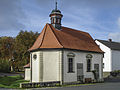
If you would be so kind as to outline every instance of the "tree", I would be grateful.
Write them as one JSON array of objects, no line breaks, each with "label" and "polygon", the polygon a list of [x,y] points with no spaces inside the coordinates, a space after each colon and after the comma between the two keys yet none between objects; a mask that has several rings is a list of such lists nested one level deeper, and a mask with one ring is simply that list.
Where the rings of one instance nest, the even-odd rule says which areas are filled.
[{"label": "tree", "polygon": [[12,57],[12,54],[14,50],[14,38],[10,37],[0,37],[0,72],[9,72],[11,64],[11,62],[9,61]]},{"label": "tree", "polygon": [[12,53],[14,50],[14,38],[10,37],[1,37],[0,40],[0,59],[6,60],[11,58],[12,57]]},{"label": "tree", "polygon": [[26,31],[20,31],[18,35],[16,36],[15,41],[15,47],[14,56],[16,64],[15,65],[16,68],[20,68],[21,69],[25,64],[29,63],[29,56],[30,58],[28,50],[34,43],[39,34],[37,33],[39,32],[35,32],[35,33],[31,31],[30,32]]},{"label": "tree", "polygon": [[[34,43],[39,34],[40,33],[36,32],[35,33],[31,31],[30,32],[26,31],[23,31],[21,30],[18,35],[14,38],[10,37],[0,37],[0,55],[1,65],[4,63],[6,63],[6,69],[8,65],[8,61],[9,62],[9,66],[13,68],[13,69],[17,68],[18,69],[22,69],[25,64],[29,63],[29,56],[30,58],[28,50]],[[2,71],[2,66],[0,67],[1,69]],[[6,61],[3,61],[4,60]]]}]

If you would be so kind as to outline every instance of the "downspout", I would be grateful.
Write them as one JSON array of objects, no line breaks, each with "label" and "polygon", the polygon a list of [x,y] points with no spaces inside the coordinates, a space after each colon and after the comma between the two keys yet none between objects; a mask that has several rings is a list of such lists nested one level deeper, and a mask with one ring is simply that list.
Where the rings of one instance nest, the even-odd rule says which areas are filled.
[{"label": "downspout", "polygon": [[103,76],[103,62],[104,54],[102,54],[101,63],[101,75],[102,79],[101,77],[102,81],[104,81]]},{"label": "downspout", "polygon": [[61,67],[62,71],[61,75],[62,73],[61,77],[62,75],[62,80],[61,85],[65,84],[64,83],[64,52],[62,48],[62,62]]},{"label": "downspout", "polygon": [[30,74],[31,78],[30,79],[31,84],[32,82],[32,54],[30,54],[30,72],[31,70]]},{"label": "downspout", "polygon": [[112,49],[110,49],[110,59],[111,67],[110,65],[111,71],[109,72],[113,71],[112,64],[113,63],[112,58]]},{"label": "downspout", "polygon": [[[113,61],[112,63],[112,47],[111,49],[110,47],[110,65],[111,63],[110,70],[111,68],[110,72],[113,70],[112,65]],[[111,47],[111,45],[112,40],[110,39],[109,38],[110,46]]]}]

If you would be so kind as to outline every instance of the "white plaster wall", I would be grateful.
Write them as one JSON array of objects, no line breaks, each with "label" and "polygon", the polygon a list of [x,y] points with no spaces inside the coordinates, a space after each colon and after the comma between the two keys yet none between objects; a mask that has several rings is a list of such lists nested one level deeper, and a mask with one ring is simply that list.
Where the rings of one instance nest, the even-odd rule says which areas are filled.
[{"label": "white plaster wall", "polygon": [[25,68],[25,80],[30,80],[30,68]]},{"label": "white plaster wall", "polygon": [[94,64],[99,64],[99,79],[102,80],[103,80],[103,55],[101,54],[93,53],[92,56],[93,54],[92,63],[92,70],[94,70]]},{"label": "white plaster wall", "polygon": [[[87,72],[87,68],[86,70],[87,66],[87,65],[86,61],[87,63],[86,55],[88,54],[92,54],[93,58],[92,59],[92,67],[91,67],[93,71],[94,69],[94,64],[99,64],[99,73],[100,79],[104,78],[102,76],[102,62],[103,64],[102,59],[103,55],[102,54],[94,53],[89,53],[77,51],[73,51],[75,52],[66,50],[64,52],[64,82],[73,82],[77,81],[77,63],[83,63],[83,70],[84,78],[90,78],[94,79],[94,76],[92,72]],[[68,73],[68,59],[67,54],[69,53],[74,53],[75,54],[74,61],[74,71],[76,72],[72,73]]]},{"label": "white plaster wall", "polygon": [[[36,51],[38,52],[33,52],[32,55],[32,82],[39,82],[40,80],[40,72],[39,74],[40,70],[39,66],[40,60],[40,56],[39,58],[40,54],[40,51]],[[37,58],[35,60],[33,57],[34,54],[38,55],[37,56]]]},{"label": "white plaster wall", "polygon": [[120,51],[114,50],[112,50],[112,71],[115,70],[120,70]]},{"label": "white plaster wall", "polygon": [[112,71],[112,67],[111,54],[111,49],[106,46],[98,41],[96,39],[95,43],[96,42],[98,46],[99,44],[100,49],[105,52],[104,55],[103,61],[104,65],[103,72],[111,72]]},{"label": "white plaster wall", "polygon": [[[32,82],[40,82],[44,81],[42,82],[55,81],[62,81],[62,70],[61,72],[62,68],[62,51],[52,50],[44,50],[44,51],[40,51],[31,53],[33,58],[34,53],[35,54],[37,55],[37,59],[35,61],[32,57]],[[77,81],[77,66],[76,68],[77,63],[83,63],[84,75],[85,78],[90,78],[94,79],[93,73],[91,72],[86,72],[86,56],[87,54],[91,54],[93,55],[92,62],[92,70],[94,70],[94,64],[99,64],[100,68],[99,66],[100,75],[99,75],[101,80],[102,76],[102,68],[101,70],[102,64],[101,65],[102,61],[102,54],[92,53],[80,52],[76,51],[72,52],[74,51],[65,50],[64,52],[63,50],[63,55],[64,63],[63,61],[64,65],[63,67],[64,69],[63,74],[63,78],[64,82],[72,82]],[[74,63],[74,69],[75,73],[68,73],[68,59],[67,54],[71,52],[75,54]],[[41,59],[44,61],[42,61],[43,65],[41,69],[40,67]],[[39,56],[41,56],[41,52],[42,52],[42,58]],[[40,79],[40,78],[42,74],[42,79]],[[43,69],[41,73],[40,70],[42,69]]]},{"label": "white plaster wall", "polygon": [[62,56],[61,51],[50,50],[48,51],[43,51],[43,82],[52,81],[61,81],[61,54]]}]

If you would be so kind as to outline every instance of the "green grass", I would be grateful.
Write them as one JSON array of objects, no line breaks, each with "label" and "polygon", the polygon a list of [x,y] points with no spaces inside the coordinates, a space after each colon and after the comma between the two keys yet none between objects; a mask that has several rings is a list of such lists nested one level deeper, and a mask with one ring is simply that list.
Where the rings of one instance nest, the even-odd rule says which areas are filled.
[{"label": "green grass", "polygon": [[0,77],[0,87],[5,88],[19,88],[20,83],[27,82],[29,81],[25,81],[21,76],[9,76],[7,77]]},{"label": "green grass", "polygon": [[[29,81],[24,80],[21,76],[9,76],[7,77],[0,77],[0,87],[3,88],[19,88],[20,83],[24,83]],[[88,84],[83,84],[69,85],[65,85],[59,86],[59,85],[55,87],[57,87],[70,87],[74,86],[87,85],[95,85],[92,83]],[[49,87],[52,88],[54,88],[54,87]],[[48,88],[50,88],[48,87],[46,87]],[[45,88],[45,87],[44,86],[44,88]]]}]

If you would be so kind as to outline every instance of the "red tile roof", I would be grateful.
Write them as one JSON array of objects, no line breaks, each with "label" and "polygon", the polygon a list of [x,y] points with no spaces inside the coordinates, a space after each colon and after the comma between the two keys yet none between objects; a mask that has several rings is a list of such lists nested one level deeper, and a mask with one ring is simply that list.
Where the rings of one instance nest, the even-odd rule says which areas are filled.
[{"label": "red tile roof", "polygon": [[103,53],[103,52],[98,46],[89,34],[85,32],[76,30],[70,28],[64,27],[63,26],[61,30],[59,30],[55,29],[51,24],[46,24],[44,28],[37,39],[34,44],[29,50],[30,51],[35,50],[40,48],[44,49],[42,48],[62,48],[73,49],[85,51],[89,51]]},{"label": "red tile roof", "polygon": [[30,68],[30,63],[28,63],[28,64],[23,67],[25,68]]}]

